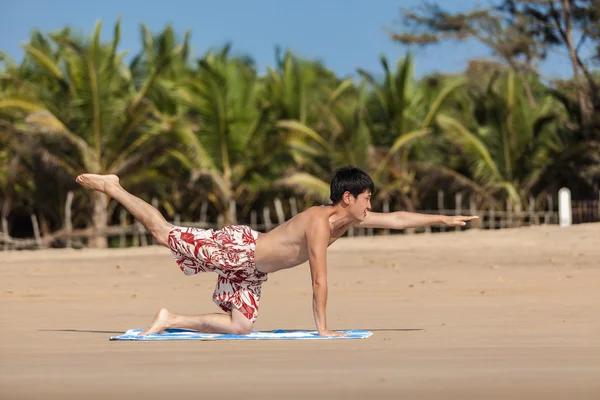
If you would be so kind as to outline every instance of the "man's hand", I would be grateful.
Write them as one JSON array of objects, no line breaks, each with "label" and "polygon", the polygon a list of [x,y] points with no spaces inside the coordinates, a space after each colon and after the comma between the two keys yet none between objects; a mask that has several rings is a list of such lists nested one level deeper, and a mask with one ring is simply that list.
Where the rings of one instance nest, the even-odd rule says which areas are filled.
[{"label": "man's hand", "polygon": [[445,216],[442,221],[445,225],[452,226],[465,226],[467,221],[472,221],[470,220],[478,219],[478,216]]},{"label": "man's hand", "polygon": [[325,330],[319,331],[319,336],[347,336],[347,334],[345,333],[333,331],[326,329]]}]

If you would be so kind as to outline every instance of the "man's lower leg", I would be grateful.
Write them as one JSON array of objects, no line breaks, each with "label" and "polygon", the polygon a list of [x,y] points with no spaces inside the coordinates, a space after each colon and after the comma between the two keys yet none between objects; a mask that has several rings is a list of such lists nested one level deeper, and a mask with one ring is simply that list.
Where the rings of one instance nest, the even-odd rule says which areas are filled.
[{"label": "man's lower leg", "polygon": [[242,334],[247,334],[251,332],[252,327],[252,323],[245,318],[237,309],[234,309],[231,316],[227,314],[206,314],[195,316],[190,316],[178,315],[171,313],[166,309],[162,307],[157,313],[150,327],[145,331],[141,333],[142,335],[158,333],[170,328],[189,329],[207,333]]},{"label": "man's lower leg", "polygon": [[172,227],[164,218],[158,210],[141,199],[129,193],[120,184],[117,175],[104,175],[84,174],[77,177],[77,182],[88,188],[94,189],[104,193],[113,198],[127,209],[133,216],[137,220],[149,230],[160,244],[167,245],[168,235]]}]

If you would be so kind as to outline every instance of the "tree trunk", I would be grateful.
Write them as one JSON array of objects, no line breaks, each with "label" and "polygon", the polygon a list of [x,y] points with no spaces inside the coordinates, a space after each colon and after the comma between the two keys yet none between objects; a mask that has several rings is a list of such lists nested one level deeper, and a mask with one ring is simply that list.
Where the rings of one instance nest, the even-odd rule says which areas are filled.
[{"label": "tree trunk", "polygon": [[236,225],[237,223],[236,207],[236,203],[234,199],[230,196],[229,196],[224,199],[223,209],[223,213],[222,215],[224,219],[224,225],[227,226],[232,225]]},{"label": "tree trunk", "polygon": [[578,100],[580,106],[581,120],[584,132],[587,136],[589,123],[589,115],[586,97],[579,73],[579,67],[577,58],[577,54],[573,40],[572,34],[571,17],[571,12],[569,0],[563,0],[563,15],[565,26],[564,30],[565,32],[565,39],[572,65]]},{"label": "tree trunk", "polygon": [[51,230],[49,224],[47,220],[42,213],[40,216],[40,226],[42,237],[43,237],[47,236],[51,234]]},{"label": "tree trunk", "polygon": [[223,178],[225,185],[221,186],[220,200],[222,211],[223,222],[224,226],[234,225],[237,224],[236,207],[233,191],[231,188],[230,173],[226,171]]},{"label": "tree trunk", "polygon": [[8,193],[2,205],[0,216],[1,222],[1,226],[4,237],[4,249],[6,252],[9,248],[10,235],[7,217],[10,212],[12,203],[12,199]]},{"label": "tree trunk", "polygon": [[[107,226],[107,220],[108,214],[107,209],[108,203],[108,199],[105,194],[98,192],[93,192],[92,197],[93,208],[92,219],[92,224],[95,230],[104,230]],[[98,235],[100,236],[91,237],[89,241],[89,247],[96,248],[107,248],[108,244],[107,237],[103,235]]]}]

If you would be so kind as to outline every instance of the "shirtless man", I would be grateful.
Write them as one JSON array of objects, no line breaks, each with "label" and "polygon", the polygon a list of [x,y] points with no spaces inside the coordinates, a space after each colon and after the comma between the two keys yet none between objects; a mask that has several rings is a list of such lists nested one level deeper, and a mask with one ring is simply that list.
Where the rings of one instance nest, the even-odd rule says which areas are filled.
[{"label": "shirtless man", "polygon": [[158,243],[169,248],[181,270],[188,275],[210,271],[219,274],[213,299],[226,314],[208,314],[193,316],[176,315],[163,308],[158,311],[149,329],[140,334],[159,333],[169,328],[180,328],[212,333],[250,334],[257,316],[261,285],[270,273],[309,262],[313,289],[313,314],[319,335],[336,336],[344,334],[329,330],[326,323],[327,283],[326,249],[352,226],[372,228],[403,229],[439,224],[451,226],[463,226],[476,216],[449,216],[420,214],[405,212],[379,213],[371,212],[370,200],[374,187],[372,180],[365,172],[353,167],[345,167],[337,170],[331,182],[331,200],[333,204],[328,206],[316,206],[298,214],[288,221],[264,235],[245,226],[230,226],[218,231],[174,226],[166,221],[157,209],[123,189],[116,175],[104,175],[84,174],[77,177],[76,181],[85,187],[102,192],[119,202],[140,222],[151,232]]}]

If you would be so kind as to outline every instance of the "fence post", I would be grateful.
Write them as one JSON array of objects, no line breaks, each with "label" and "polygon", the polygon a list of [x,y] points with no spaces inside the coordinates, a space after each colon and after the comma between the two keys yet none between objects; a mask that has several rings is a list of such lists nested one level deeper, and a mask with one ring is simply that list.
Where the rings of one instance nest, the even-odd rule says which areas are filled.
[{"label": "fence post", "polygon": [[350,226],[347,232],[348,232],[348,237],[354,237],[354,226]]},{"label": "fence post", "polygon": [[208,221],[207,220],[208,202],[204,201],[201,206],[200,217],[200,222],[206,224],[207,224]]},{"label": "fence post", "polygon": [[72,245],[71,233],[72,231],[72,203],[74,195],[72,191],[68,191],[65,206],[65,230],[67,235],[66,240],[66,247],[71,249]]},{"label": "fence post", "polygon": [[[477,213],[475,196],[471,194],[469,201],[469,212],[471,216],[475,216]],[[473,220],[472,225],[473,227],[477,229],[481,229],[483,216],[479,219]]]},{"label": "fence post", "polygon": [[37,216],[33,213],[32,215],[31,213],[31,218],[36,244],[38,248],[41,248],[43,245],[40,233],[39,225],[38,223]]},{"label": "fence post", "polygon": [[237,211],[236,202],[234,199],[230,199],[229,202],[229,210],[231,218],[232,219],[231,222],[232,225],[236,225],[237,223]]},{"label": "fence post", "polygon": [[267,207],[266,206],[263,210],[263,216],[265,228],[265,231],[268,232],[270,231],[272,227],[272,223],[270,217],[270,209]]},{"label": "fence post", "polygon": [[296,198],[292,197],[290,198],[289,199],[290,209],[292,217],[296,215],[298,212],[297,206],[297,202]]},{"label": "fence post", "polygon": [[567,188],[561,188],[559,191],[559,225],[562,227],[566,227],[571,225],[572,221],[571,196],[570,190]]},{"label": "fence post", "polygon": [[126,222],[127,213],[126,209],[122,208],[120,212],[120,224],[121,230],[119,240],[119,247],[122,248],[126,247],[126,228],[127,220]]},{"label": "fence post", "polygon": [[[437,199],[439,214],[444,215],[445,215],[444,202],[444,193],[442,190],[438,190],[437,195]],[[443,223],[440,227],[440,232],[444,232],[446,231],[446,227]]]},{"label": "fence post", "polygon": [[540,221],[539,219],[539,215],[535,210],[535,199],[531,195],[529,199],[530,221],[530,225],[539,225]]},{"label": "fence post", "polygon": [[[383,201],[383,206],[382,204],[383,212],[384,213],[389,213],[390,211],[389,197],[385,197]],[[385,235],[389,235],[390,234],[390,230],[388,229],[384,229],[384,233]]]},{"label": "fence post", "polygon": [[4,237],[4,241],[3,250],[6,251],[9,249],[9,244],[10,238],[8,225],[8,221],[3,215],[2,220],[2,228]]},{"label": "fence post", "polygon": [[135,221],[132,225],[132,247],[139,247],[140,243],[139,242],[139,236],[137,233],[136,223]]},{"label": "fence post", "polygon": [[[157,198],[155,197],[153,197],[151,202],[153,207],[157,209],[158,211],[159,206],[159,202]],[[156,240],[154,237],[154,235],[152,235],[152,237],[151,241],[152,245],[156,245]]]},{"label": "fence post", "polygon": [[250,214],[251,226],[252,229],[256,231],[257,229],[258,231],[257,222],[257,214],[255,210],[252,210]]},{"label": "fence post", "polygon": [[489,224],[488,224],[490,229],[493,230],[495,229],[495,211],[493,207],[490,207],[489,210]]},{"label": "fence post", "polygon": [[147,242],[146,231],[145,227],[138,221],[136,220],[137,233],[138,233],[140,240],[141,247],[142,246],[147,246],[148,244]]},{"label": "fence post", "polygon": [[544,224],[548,224],[551,223],[551,219],[553,211],[553,199],[552,195],[547,195],[547,207],[548,211],[545,213],[544,218]]},{"label": "fence post", "polygon": [[[459,192],[455,194],[455,215],[457,216],[461,214],[462,200],[462,194],[463,193]],[[460,226],[456,226],[455,229],[455,231],[459,231],[461,230]]]},{"label": "fence post", "polygon": [[285,217],[283,209],[281,200],[279,198],[275,198],[274,200],[274,204],[276,213],[278,220],[278,222],[281,226],[285,221]]}]

